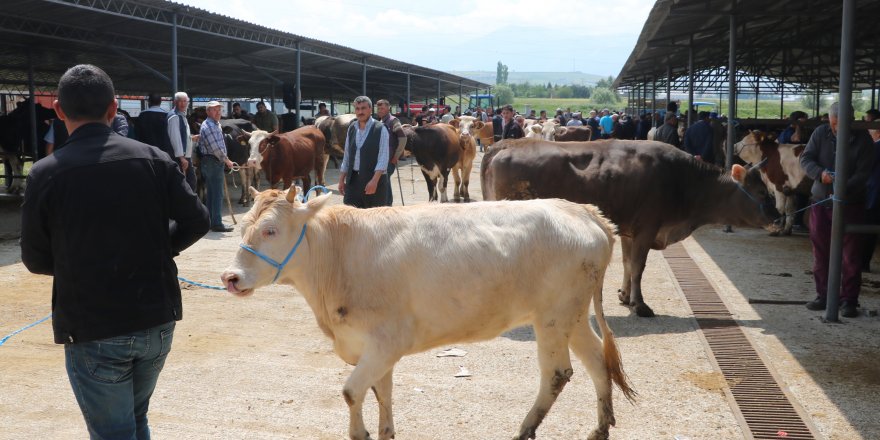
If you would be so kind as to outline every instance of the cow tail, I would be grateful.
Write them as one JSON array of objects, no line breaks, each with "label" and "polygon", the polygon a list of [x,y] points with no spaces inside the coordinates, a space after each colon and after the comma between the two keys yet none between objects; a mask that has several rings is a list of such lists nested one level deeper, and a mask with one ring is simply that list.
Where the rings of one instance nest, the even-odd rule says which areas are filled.
[{"label": "cow tail", "polygon": [[636,393],[629,383],[628,378],[622,367],[622,361],[611,330],[605,319],[602,304],[602,286],[603,282],[600,278],[593,299],[596,317],[602,335],[603,355],[607,372],[612,382],[617,385],[626,398],[631,402],[635,401]]},{"label": "cow tail", "polygon": [[603,216],[599,208],[592,205],[582,205],[605,234],[608,240],[607,252],[604,259],[605,266],[602,270],[602,274],[595,282],[595,292],[593,296],[593,304],[598,325],[602,334],[603,356],[608,374],[613,383],[615,383],[629,401],[634,402],[636,393],[631,386],[627,376],[623,369],[621,357],[611,330],[606,321],[604,315],[602,290],[605,270],[610,261],[615,239],[616,226]]}]

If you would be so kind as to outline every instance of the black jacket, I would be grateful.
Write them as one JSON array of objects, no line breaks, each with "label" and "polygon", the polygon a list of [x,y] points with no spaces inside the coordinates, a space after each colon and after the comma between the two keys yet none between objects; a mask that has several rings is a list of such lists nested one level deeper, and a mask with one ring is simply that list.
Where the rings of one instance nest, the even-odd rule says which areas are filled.
[{"label": "black jacket", "polygon": [[[54,276],[52,304],[55,343],[81,342],[121,335],[181,319],[181,296],[173,256],[190,246],[206,233],[209,227],[207,210],[193,193],[175,163],[157,149],[113,133],[108,125],[94,123],[81,126],[71,135],[63,149],[37,162],[30,171],[22,212],[21,250],[23,263],[31,272]],[[169,228],[169,220],[176,220],[175,228]]]},{"label": "black jacket", "polygon": [[137,119],[135,134],[137,140],[156,147],[170,156],[174,158],[174,152],[168,134],[167,123],[168,113],[153,111],[142,111],[139,115]]}]

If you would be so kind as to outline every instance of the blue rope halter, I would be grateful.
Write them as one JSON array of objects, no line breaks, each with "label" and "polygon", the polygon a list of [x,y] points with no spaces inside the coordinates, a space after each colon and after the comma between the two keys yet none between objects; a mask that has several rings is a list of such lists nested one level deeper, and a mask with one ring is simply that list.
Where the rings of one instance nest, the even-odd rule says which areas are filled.
[{"label": "blue rope halter", "polygon": [[[265,254],[243,243],[239,244],[241,248],[255,255],[273,267],[277,269],[276,274],[272,281],[273,285],[276,282],[285,266],[287,265],[304,239],[306,231],[306,224],[304,224],[297,240],[293,247],[282,262],[278,262]],[[326,192],[330,192],[325,186],[314,186],[306,192],[303,202],[307,200],[310,193],[317,189],[321,189]]]}]

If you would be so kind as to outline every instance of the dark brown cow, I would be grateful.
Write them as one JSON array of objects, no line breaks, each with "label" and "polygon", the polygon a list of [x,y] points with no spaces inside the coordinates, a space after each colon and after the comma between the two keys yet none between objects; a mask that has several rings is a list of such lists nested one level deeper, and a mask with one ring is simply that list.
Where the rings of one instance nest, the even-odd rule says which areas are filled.
[{"label": "dark brown cow", "polygon": [[580,141],[588,141],[591,139],[592,131],[589,126],[568,126],[566,127],[559,127],[565,129],[565,133],[556,133],[555,137],[555,141],[559,142]]},{"label": "dark brown cow", "polygon": [[413,127],[409,125],[402,126],[408,139],[405,149],[411,152],[416,159],[426,180],[429,196],[429,201],[434,201],[439,198],[441,202],[448,202],[446,187],[450,170],[457,165],[461,157],[463,145],[460,141],[458,131],[452,126],[448,124],[436,124],[420,127]]},{"label": "dark brown cow", "polygon": [[355,114],[344,114],[337,116],[323,116],[318,118],[315,123],[315,126],[320,129],[326,140],[326,151],[329,157],[333,159],[338,169],[338,164],[337,160],[342,160],[344,153],[344,147],[349,127],[356,118]]},{"label": "dark brown cow", "polygon": [[692,156],[664,143],[651,141],[613,140],[586,142],[552,142],[534,139],[505,140],[491,149],[484,158],[481,169],[482,189],[486,200],[549,198],[561,198],[576,202],[596,204],[611,221],[617,224],[622,244],[624,268],[624,278],[620,294],[620,301],[633,307],[638,316],[653,316],[653,311],[643,302],[641,279],[649,249],[660,250],[687,237],[701,225],[719,223],[740,226],[767,226],[773,222],[772,208],[764,205],[770,200],[757,168],[749,171],[738,165],[733,166],[733,179],[721,169],[696,160]]},{"label": "dark brown cow", "polygon": [[250,146],[250,157],[247,165],[263,170],[271,189],[279,182],[283,181],[284,187],[289,187],[295,179],[302,179],[304,188],[311,188],[310,172],[315,171],[315,179],[318,185],[325,185],[324,176],[324,170],[326,166],[325,149],[326,140],[320,130],[314,126],[304,126],[292,131],[280,134],[257,130],[248,134],[248,142]]}]

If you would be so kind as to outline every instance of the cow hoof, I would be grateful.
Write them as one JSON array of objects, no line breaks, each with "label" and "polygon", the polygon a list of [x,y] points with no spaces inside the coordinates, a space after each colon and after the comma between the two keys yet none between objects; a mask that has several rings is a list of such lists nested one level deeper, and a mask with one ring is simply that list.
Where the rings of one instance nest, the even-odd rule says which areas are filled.
[{"label": "cow hoof", "polygon": [[651,308],[644,303],[633,306],[633,309],[638,317],[654,317],[655,315]]},{"label": "cow hoof", "polygon": [[618,296],[619,300],[622,305],[629,305],[629,294],[626,293],[619,289],[618,292]]},{"label": "cow hoof", "polygon": [[609,433],[607,428],[603,429],[597,428],[593,431],[592,431],[588,437],[588,440],[609,440]]},{"label": "cow hoof", "polygon": [[774,237],[775,237],[780,235],[780,231],[776,230],[772,230],[768,235]]}]

